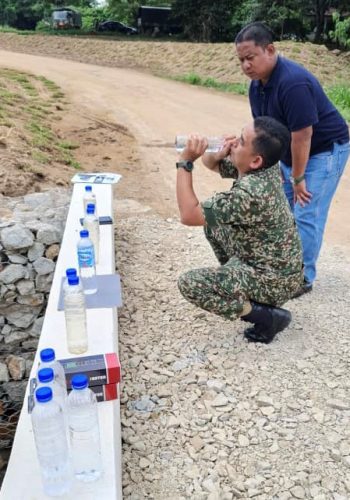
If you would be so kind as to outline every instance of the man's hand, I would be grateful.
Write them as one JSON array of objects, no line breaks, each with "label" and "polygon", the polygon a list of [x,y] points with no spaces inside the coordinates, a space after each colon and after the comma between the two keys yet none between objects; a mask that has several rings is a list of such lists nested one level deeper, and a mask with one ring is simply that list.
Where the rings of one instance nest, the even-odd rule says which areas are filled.
[{"label": "man's hand", "polygon": [[293,186],[294,194],[294,203],[298,203],[303,207],[309,202],[312,196],[312,194],[307,191],[307,189],[305,179],[298,184]]},{"label": "man's hand", "polygon": [[188,161],[189,160],[193,162],[203,155],[208,145],[206,138],[198,135],[190,135],[187,143],[185,149],[181,152],[180,156],[180,160]]},{"label": "man's hand", "polygon": [[237,136],[224,136],[224,141],[223,146],[221,150],[215,153],[205,153],[202,158],[203,164],[209,169],[216,172],[219,172],[219,165],[220,161],[224,160],[230,153],[231,148]]}]

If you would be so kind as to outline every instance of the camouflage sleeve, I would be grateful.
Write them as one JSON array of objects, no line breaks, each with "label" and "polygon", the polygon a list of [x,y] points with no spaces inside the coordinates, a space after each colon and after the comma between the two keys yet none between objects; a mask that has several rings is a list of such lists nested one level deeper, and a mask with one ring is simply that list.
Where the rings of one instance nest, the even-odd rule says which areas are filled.
[{"label": "camouflage sleeve", "polygon": [[238,177],[238,171],[236,168],[229,159],[225,158],[225,159],[221,160],[219,164],[219,172],[222,178],[232,178],[237,179]]},{"label": "camouflage sleeve", "polygon": [[206,223],[210,227],[225,224],[235,224],[239,225],[246,224],[250,225],[252,217],[252,206],[254,203],[250,193],[242,189],[234,189],[229,191],[220,193],[205,201],[201,204]]}]

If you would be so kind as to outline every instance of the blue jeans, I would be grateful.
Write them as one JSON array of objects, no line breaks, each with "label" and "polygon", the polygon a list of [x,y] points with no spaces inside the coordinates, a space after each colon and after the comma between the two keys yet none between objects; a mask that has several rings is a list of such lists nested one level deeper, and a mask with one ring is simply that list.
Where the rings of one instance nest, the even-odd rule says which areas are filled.
[{"label": "blue jeans", "polygon": [[301,238],[303,250],[304,272],[304,277],[307,282],[312,283],[316,276],[316,264],[320,251],[328,213],[332,200],[350,154],[350,143],[342,145],[335,143],[332,150],[315,155],[309,158],[305,172],[306,190],[312,194],[311,201],[303,207],[298,203],[294,205],[293,194],[293,187],[290,181],[291,171],[291,167],[280,161],[280,165],[284,181],[284,190],[295,218],[299,233]]}]

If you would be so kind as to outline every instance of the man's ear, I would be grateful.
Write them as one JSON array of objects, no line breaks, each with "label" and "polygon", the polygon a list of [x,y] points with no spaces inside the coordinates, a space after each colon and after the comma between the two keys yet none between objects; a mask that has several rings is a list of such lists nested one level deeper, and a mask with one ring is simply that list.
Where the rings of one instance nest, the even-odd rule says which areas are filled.
[{"label": "man's ear", "polygon": [[265,49],[268,53],[271,57],[272,56],[276,54],[276,48],[273,43],[269,44],[265,47]]},{"label": "man's ear", "polygon": [[250,166],[251,170],[256,170],[262,167],[263,165],[263,158],[261,155],[257,155],[250,163]]}]

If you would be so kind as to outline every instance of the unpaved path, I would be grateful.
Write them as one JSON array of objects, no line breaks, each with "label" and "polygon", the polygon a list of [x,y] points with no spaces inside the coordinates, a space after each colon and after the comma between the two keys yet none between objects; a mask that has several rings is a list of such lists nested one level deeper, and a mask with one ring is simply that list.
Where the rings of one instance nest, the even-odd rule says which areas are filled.
[{"label": "unpaved path", "polygon": [[[120,189],[121,196],[142,202],[164,216],[174,215],[176,208],[174,192],[175,180],[175,170],[174,165],[177,155],[171,145],[177,133],[196,132],[215,135],[230,132],[239,132],[242,125],[250,119],[249,105],[246,98],[221,93],[159,78],[128,69],[102,67],[46,57],[0,51],[0,65],[43,75],[59,84],[80,115],[98,116],[109,122],[123,125],[134,135],[139,147],[140,162],[138,171],[129,173],[135,178],[133,193],[123,193],[122,183]],[[329,243],[339,245],[350,245],[350,219],[347,215],[350,207],[349,193],[350,183],[349,172],[346,171],[332,208],[326,236]],[[227,186],[227,181],[223,181],[203,168],[197,168],[195,172],[195,184],[198,195],[201,199],[213,192]]]}]

